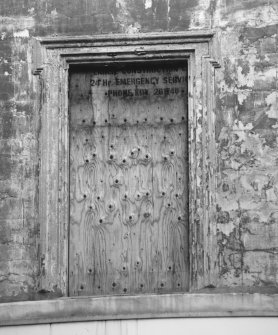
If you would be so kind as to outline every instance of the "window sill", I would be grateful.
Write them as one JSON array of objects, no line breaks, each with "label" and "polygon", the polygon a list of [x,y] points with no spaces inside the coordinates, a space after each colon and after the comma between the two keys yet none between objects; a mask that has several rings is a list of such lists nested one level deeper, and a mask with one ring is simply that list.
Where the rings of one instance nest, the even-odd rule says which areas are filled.
[{"label": "window sill", "polygon": [[0,304],[0,325],[12,325],[35,324],[84,321],[157,318],[215,317],[240,316],[278,316],[278,294],[244,293],[218,293],[214,294],[208,293],[188,293],[186,294],[150,295],[132,296],[79,297],[69,298],[63,298],[52,300],[6,303]]}]

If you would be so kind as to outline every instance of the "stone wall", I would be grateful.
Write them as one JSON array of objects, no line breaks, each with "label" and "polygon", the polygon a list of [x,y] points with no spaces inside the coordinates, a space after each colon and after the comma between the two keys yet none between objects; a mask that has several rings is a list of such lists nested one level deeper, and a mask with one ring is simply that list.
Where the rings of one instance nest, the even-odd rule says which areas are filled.
[{"label": "stone wall", "polygon": [[[218,169],[217,216],[213,232],[218,238],[218,253],[217,262],[210,265],[217,270],[217,278],[211,287],[239,287],[261,289],[278,286],[278,109],[277,77],[278,73],[278,4],[275,0],[68,0],[2,0],[0,4],[0,186],[0,293],[1,301],[40,299],[44,295],[36,290],[36,280],[39,270],[38,258],[39,248],[38,195],[38,170],[39,166],[38,139],[40,124],[36,106],[30,42],[33,36],[85,35],[115,33],[129,33],[215,29],[221,55],[222,67],[217,73],[216,112],[216,139],[218,151]],[[59,295],[57,287],[46,298]]]}]

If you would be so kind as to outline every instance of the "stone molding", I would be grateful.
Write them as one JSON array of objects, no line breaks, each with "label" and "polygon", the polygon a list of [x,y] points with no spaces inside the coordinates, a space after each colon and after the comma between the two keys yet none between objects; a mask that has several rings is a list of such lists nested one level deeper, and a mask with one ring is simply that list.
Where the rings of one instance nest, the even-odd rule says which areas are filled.
[{"label": "stone molding", "polygon": [[184,294],[129,296],[94,297],[62,298],[58,300],[25,302],[8,303],[0,304],[0,326],[31,324],[39,324],[84,321],[137,319],[172,318],[203,317],[274,316],[278,316],[278,295],[250,294],[222,293],[224,294]]}]

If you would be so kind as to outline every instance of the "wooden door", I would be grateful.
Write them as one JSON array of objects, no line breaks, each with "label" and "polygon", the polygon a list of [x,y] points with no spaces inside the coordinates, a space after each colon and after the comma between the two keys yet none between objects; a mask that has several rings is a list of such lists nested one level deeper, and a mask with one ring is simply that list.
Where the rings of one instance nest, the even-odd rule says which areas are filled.
[{"label": "wooden door", "polygon": [[127,65],[121,68],[111,66],[95,68],[91,67],[72,70],[70,77],[70,230],[69,255],[69,287],[71,296],[183,292],[188,290],[189,277],[188,234],[188,169],[187,146],[187,63],[166,65]]}]

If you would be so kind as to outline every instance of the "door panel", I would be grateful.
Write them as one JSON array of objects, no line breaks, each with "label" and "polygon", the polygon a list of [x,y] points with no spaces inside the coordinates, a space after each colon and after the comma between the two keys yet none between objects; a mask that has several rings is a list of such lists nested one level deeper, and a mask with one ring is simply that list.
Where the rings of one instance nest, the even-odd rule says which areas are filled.
[{"label": "door panel", "polygon": [[188,290],[189,273],[188,252],[188,207],[187,120],[187,64],[179,64],[168,67],[155,65],[134,67],[98,69],[91,68],[72,70],[70,78],[70,218],[69,275],[70,296],[180,292]]}]

